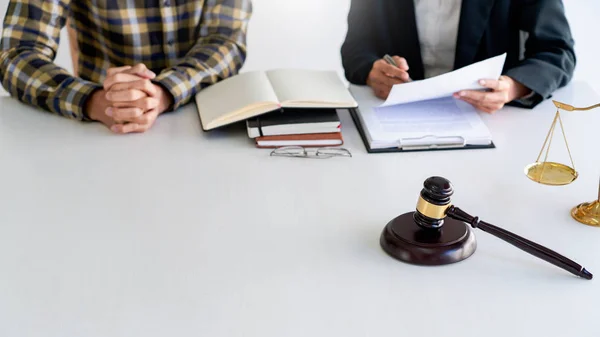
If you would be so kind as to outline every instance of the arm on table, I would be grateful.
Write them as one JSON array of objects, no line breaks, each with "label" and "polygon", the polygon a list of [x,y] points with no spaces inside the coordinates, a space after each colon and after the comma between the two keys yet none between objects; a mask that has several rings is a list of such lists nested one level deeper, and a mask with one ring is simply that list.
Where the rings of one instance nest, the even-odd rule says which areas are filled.
[{"label": "arm on table", "polygon": [[352,0],[350,11],[348,17],[348,29],[346,37],[341,49],[341,56],[346,78],[350,82],[354,84],[365,85],[369,74],[373,66],[374,62],[380,58],[376,42],[378,38],[375,29],[374,22],[378,22],[377,13],[377,4],[367,0]]},{"label": "arm on table", "polygon": [[525,47],[525,59],[517,66],[507,70],[505,74],[534,92],[531,96],[513,102],[512,104],[531,109],[545,99],[549,98],[555,90],[568,84],[572,77],[576,63],[576,58],[574,50],[574,43],[568,22],[565,15],[563,2],[559,0],[525,0],[521,6],[518,20],[519,28],[529,34]]},{"label": "arm on table", "polygon": [[196,94],[201,89],[236,74],[243,65],[246,55],[246,36],[248,24],[252,11],[252,5],[250,0],[213,0],[207,2],[203,15],[200,31],[200,36],[193,47],[179,63],[164,70],[155,78],[154,82],[159,84],[173,96],[173,104],[170,110],[174,110],[190,101]]},{"label": "arm on table", "polygon": [[53,63],[58,47],[60,31],[65,25],[67,11],[70,1],[66,0],[23,0],[19,1],[11,0],[5,17],[2,38],[2,51],[0,55],[0,78],[5,89],[14,97],[25,103],[41,108],[47,111],[78,120],[84,120],[88,119],[84,112],[86,101],[96,89],[100,89],[101,85],[72,76],[69,72]]}]

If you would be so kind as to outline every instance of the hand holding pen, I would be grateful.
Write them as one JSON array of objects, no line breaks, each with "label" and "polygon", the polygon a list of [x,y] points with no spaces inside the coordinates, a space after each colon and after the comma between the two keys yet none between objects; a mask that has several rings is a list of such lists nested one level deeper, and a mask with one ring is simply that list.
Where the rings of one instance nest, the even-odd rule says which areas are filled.
[{"label": "hand holding pen", "polygon": [[404,58],[397,56],[392,57],[386,54],[383,59],[377,60],[373,65],[367,79],[367,83],[373,90],[376,96],[382,99],[386,99],[394,85],[409,82],[411,81],[410,77],[408,73],[409,67],[406,60]]}]

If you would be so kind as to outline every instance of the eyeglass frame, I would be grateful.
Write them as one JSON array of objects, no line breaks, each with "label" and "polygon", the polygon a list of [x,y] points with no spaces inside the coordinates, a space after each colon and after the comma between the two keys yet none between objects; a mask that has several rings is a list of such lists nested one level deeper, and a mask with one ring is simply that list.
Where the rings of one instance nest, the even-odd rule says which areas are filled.
[{"label": "eyeglass frame", "polygon": [[[279,147],[271,151],[270,156],[283,157],[303,158],[324,159],[328,159],[334,157],[352,157],[352,153],[348,149],[340,147],[314,147],[292,146],[282,146],[284,147]],[[300,150],[299,154],[287,153],[277,153],[277,151],[288,150],[292,150],[290,149]],[[325,154],[320,151],[329,150],[339,151],[338,154],[327,153]]]}]

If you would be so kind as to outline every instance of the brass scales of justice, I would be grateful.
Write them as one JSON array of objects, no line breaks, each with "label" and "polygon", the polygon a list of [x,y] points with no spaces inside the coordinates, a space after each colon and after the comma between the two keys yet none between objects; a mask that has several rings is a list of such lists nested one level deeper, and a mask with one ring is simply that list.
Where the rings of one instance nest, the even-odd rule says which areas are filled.
[{"label": "brass scales of justice", "polygon": [[[571,105],[555,101],[553,101],[554,105],[558,108],[541,150],[535,163],[528,165],[525,169],[526,176],[535,182],[547,185],[558,186],[570,184],[577,179],[578,175],[570,151],[560,115],[560,110],[571,111],[578,111],[589,110],[600,107],[600,104],[582,108],[577,108]],[[599,185],[598,199],[592,202],[588,202],[582,203],[573,208],[571,212],[572,217],[579,222],[587,225],[600,227],[600,183]],[[570,160],[571,166],[560,163],[552,162],[547,161],[554,133],[558,122],[560,126]],[[539,161],[546,150],[543,161]]]}]

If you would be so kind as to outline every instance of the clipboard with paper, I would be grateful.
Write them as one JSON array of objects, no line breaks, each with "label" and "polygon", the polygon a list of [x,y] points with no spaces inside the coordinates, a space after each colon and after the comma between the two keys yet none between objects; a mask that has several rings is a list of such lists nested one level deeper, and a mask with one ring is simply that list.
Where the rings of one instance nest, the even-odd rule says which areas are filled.
[{"label": "clipboard with paper", "polygon": [[491,135],[474,107],[467,103],[453,98],[451,94],[463,90],[479,90],[484,89],[477,81],[486,78],[500,78],[507,54],[503,54],[433,78],[401,84],[394,86],[386,101],[376,98],[368,86],[351,86],[350,90],[360,107],[350,111],[367,149],[369,153],[456,149],[495,148]]}]

